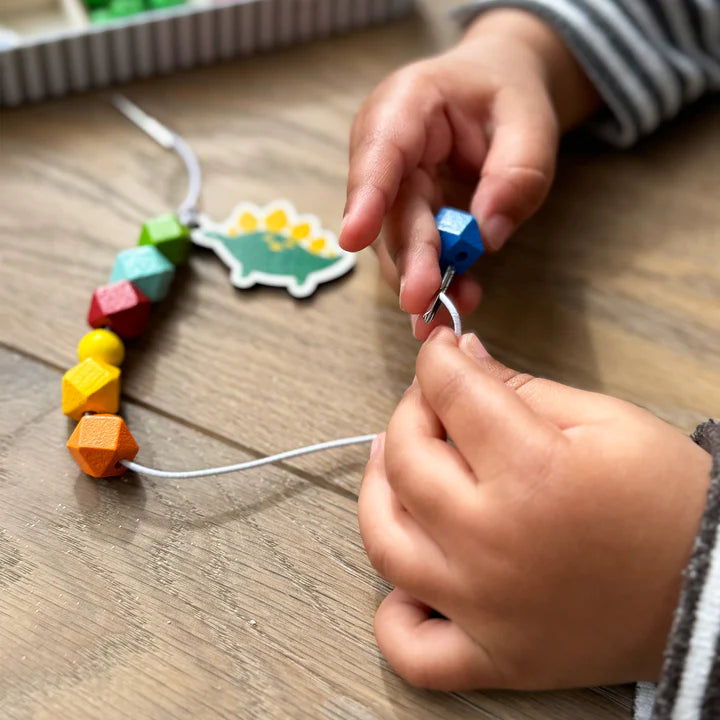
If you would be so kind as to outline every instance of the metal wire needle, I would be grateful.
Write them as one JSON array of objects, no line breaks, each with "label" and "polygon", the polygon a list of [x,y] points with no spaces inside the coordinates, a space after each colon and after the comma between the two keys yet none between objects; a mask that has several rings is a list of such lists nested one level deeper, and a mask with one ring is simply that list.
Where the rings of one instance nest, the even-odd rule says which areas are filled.
[{"label": "metal wire needle", "polygon": [[446,269],[443,275],[440,288],[431,305],[423,316],[423,320],[427,323],[432,322],[436,314],[443,303],[442,302],[441,296],[446,294],[449,287],[456,273],[454,266],[449,265]]}]

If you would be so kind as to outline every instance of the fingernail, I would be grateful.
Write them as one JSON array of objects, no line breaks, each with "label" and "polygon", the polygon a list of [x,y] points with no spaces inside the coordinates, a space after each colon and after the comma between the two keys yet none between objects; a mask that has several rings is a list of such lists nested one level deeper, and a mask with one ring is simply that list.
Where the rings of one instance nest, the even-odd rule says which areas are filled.
[{"label": "fingernail", "polygon": [[403,306],[403,292],[406,280],[404,276],[403,275],[400,279],[399,298],[398,296],[399,305],[402,310],[406,310]]},{"label": "fingernail", "polygon": [[463,335],[460,341],[460,347],[463,352],[477,360],[482,360],[491,356],[490,354],[485,348],[477,336],[471,333]]},{"label": "fingernail", "polygon": [[494,250],[500,249],[514,230],[515,225],[511,219],[507,216],[498,214],[491,217],[482,223],[481,227],[483,242],[490,248]]}]

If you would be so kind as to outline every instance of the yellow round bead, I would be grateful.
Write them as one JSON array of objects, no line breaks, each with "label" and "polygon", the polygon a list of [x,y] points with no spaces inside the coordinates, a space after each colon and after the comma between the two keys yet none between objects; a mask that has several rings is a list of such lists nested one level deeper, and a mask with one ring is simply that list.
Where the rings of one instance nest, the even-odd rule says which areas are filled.
[{"label": "yellow round bead", "polygon": [[90,358],[114,366],[118,366],[122,363],[125,353],[124,346],[120,337],[110,330],[102,329],[96,329],[86,334],[79,343],[78,348],[78,357],[80,362]]}]

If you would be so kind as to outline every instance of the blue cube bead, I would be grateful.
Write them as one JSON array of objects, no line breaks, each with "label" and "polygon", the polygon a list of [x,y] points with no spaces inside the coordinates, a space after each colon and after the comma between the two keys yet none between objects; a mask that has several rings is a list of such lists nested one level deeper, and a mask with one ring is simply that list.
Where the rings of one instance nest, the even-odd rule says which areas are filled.
[{"label": "blue cube bead", "polygon": [[175,271],[174,265],[153,245],[141,245],[119,252],[111,276],[110,281],[128,280],[141,290],[152,302],[158,302],[166,296]]},{"label": "blue cube bead", "polygon": [[450,265],[454,266],[457,274],[463,274],[484,252],[480,231],[477,222],[471,214],[449,207],[444,207],[438,212],[435,219],[441,239],[441,247],[440,264],[443,269]]}]

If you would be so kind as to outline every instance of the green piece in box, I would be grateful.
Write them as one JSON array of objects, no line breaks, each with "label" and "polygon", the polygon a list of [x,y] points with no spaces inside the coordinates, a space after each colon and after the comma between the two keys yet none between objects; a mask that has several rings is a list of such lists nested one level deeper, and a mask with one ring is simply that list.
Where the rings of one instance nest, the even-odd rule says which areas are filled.
[{"label": "green piece in box", "polygon": [[187,0],[146,0],[146,7],[149,9],[160,9],[177,5],[184,4]]},{"label": "green piece in box", "polygon": [[145,10],[145,4],[143,0],[110,0],[109,9],[116,17],[123,17],[137,14]]},{"label": "green piece in box", "polygon": [[110,21],[116,19],[110,12],[107,8],[101,8],[90,11],[90,20],[94,23],[101,23]]},{"label": "green piece in box", "polygon": [[98,9],[91,11],[90,15],[92,22],[105,22],[122,18],[136,15],[145,11],[145,5],[143,0],[111,0],[108,4]]}]

